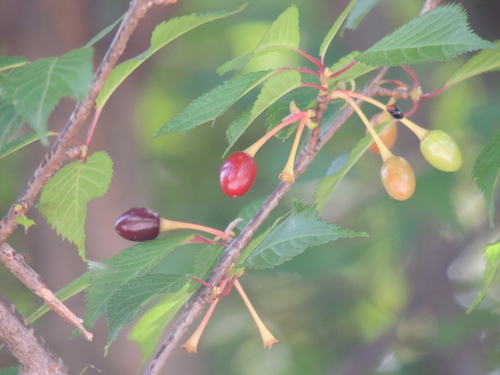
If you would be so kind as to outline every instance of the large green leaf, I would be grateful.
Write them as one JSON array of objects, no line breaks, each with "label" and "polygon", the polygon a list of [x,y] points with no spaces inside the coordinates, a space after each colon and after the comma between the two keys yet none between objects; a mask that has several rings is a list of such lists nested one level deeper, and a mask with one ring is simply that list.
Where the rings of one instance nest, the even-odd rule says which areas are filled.
[{"label": "large green leaf", "polygon": [[9,102],[0,97],[0,152],[4,153],[4,147],[10,138],[19,128],[23,122],[23,118],[20,114],[16,113],[14,106]]},{"label": "large green leaf", "polygon": [[115,292],[123,285],[132,280],[145,274],[161,261],[164,257],[189,238],[191,236],[169,236],[167,237],[139,243],[126,249],[120,253],[108,259],[101,262],[89,262],[89,272],[88,270],[89,284],[86,294],[87,305],[84,317],[85,325],[87,328],[91,327],[94,323],[106,310],[110,299]]},{"label": "large green leaf", "polygon": [[159,300],[154,307],[153,307],[142,316],[132,330],[129,337],[140,346],[142,356],[142,363],[144,364],[152,354],[164,330],[171,320],[187,301],[192,293],[187,292],[189,288],[187,285],[176,293],[168,294]]},{"label": "large green leaf", "polygon": [[82,100],[88,96],[92,79],[92,49],[79,49],[70,52],[58,58],[47,58],[38,60],[22,66],[13,70],[5,77],[4,86],[7,96],[14,105],[16,113],[24,117],[40,135],[42,144],[48,145],[46,134],[47,122],[48,117],[63,96],[71,97],[76,100]]},{"label": "large green leaf", "polygon": [[213,121],[220,116],[236,101],[249,91],[275,73],[274,72],[264,71],[254,72],[242,75],[229,80],[218,86],[194,100],[178,114],[165,123],[158,131],[154,137],[158,137],[166,133],[181,131],[179,132],[184,132],[208,121]]},{"label": "large green leaf", "polygon": [[482,286],[470,308],[466,311],[469,313],[473,311],[482,301],[486,295],[487,290],[489,286],[495,278],[498,273],[500,269],[500,242],[495,242],[497,243],[487,245],[484,250],[486,265],[483,278]]},{"label": "large green leaf", "polygon": [[358,0],[349,14],[346,21],[345,26],[346,28],[354,30],[356,29],[362,20],[376,5],[383,0]]},{"label": "large green leaf", "polygon": [[253,121],[272,104],[282,97],[300,86],[301,82],[301,74],[294,70],[285,70],[287,71],[282,71],[269,78],[264,84],[260,93],[249,112],[246,111],[234,121],[229,127],[226,134],[230,149]]},{"label": "large green leaf", "polygon": [[0,71],[1,71],[18,67],[26,64],[28,61],[27,59],[23,57],[11,56],[1,56],[0,59]]},{"label": "large green leaf", "polygon": [[226,63],[217,70],[218,73],[222,75],[232,70],[238,70],[244,67],[249,62],[251,58],[265,54],[272,51],[280,51],[297,49],[300,43],[299,26],[299,15],[297,7],[294,4],[281,14],[271,25],[255,49],[251,53],[234,59]]},{"label": "large green leaf", "polygon": [[475,161],[472,171],[472,176],[476,184],[481,191],[487,204],[490,226],[493,227],[494,225],[493,221],[495,208],[494,199],[495,186],[500,172],[500,131],[498,131],[486,144]]},{"label": "large green leaf", "polygon": [[460,5],[451,4],[438,7],[416,18],[404,25],[393,33],[385,37],[363,53],[357,56],[358,61],[374,66],[396,66],[414,64],[438,60],[446,60],[466,52],[486,48],[497,48],[494,44],[482,39],[470,30],[465,13]]},{"label": "large green leaf", "polygon": [[206,247],[199,252],[195,260],[194,269],[194,276],[202,280],[206,280],[210,274],[213,269],[217,264],[224,252],[225,247],[217,244],[213,244]]},{"label": "large green leaf", "polygon": [[275,267],[303,252],[305,249],[342,238],[349,237],[366,236],[365,233],[343,230],[332,224],[319,218],[314,210],[310,207],[294,201],[292,213],[275,228],[253,251],[240,266],[246,268],[255,268],[259,269]]},{"label": "large green leaf", "polygon": [[190,282],[190,277],[185,275],[171,274],[148,274],[135,278],[120,286],[116,292],[110,298],[107,308],[107,315],[109,330],[108,342],[106,346],[106,351],[110,344],[114,341],[125,325],[129,324],[142,307],[153,298],[159,295],[171,294],[177,292]]},{"label": "large green leaf", "polygon": [[[496,71],[500,71],[500,48],[491,50],[483,50],[469,60],[449,78],[445,85],[446,86],[450,86],[469,78],[483,73]],[[495,46],[500,47],[500,40],[496,40]]]},{"label": "large green leaf", "polygon": [[[0,149],[0,159],[5,157],[32,143],[38,141],[41,137],[36,133],[29,133],[31,134],[26,134],[4,145],[4,147]],[[47,136],[54,136],[58,134],[51,131],[47,131]]]},{"label": "large green leaf", "polygon": [[145,51],[139,55],[116,66],[111,73],[103,87],[101,92],[96,100],[97,107],[102,108],[105,104],[111,95],[122,82],[139,66],[156,52],[171,41],[193,29],[203,24],[238,13],[247,6],[245,5],[232,12],[225,12],[225,11],[203,14],[195,14],[171,19],[157,25],[152,35],[150,47]]},{"label": "large green leaf", "polygon": [[[374,140],[370,134],[366,134],[356,145],[353,149],[337,156],[332,162],[325,178],[322,179],[317,185],[314,196],[314,204],[318,212],[321,212],[333,192],[340,182],[348,172],[368,149]],[[387,122],[388,123],[377,126],[374,130],[379,134],[391,123]]]},{"label": "large green leaf", "polygon": [[319,56],[323,58],[324,57],[329,46],[331,42],[340,28],[342,24],[351,10],[355,4],[357,0],[351,0],[351,1],[346,8],[341,14],[327,34],[322,43],[320,47]]},{"label": "large green leaf", "polygon": [[[362,63],[358,61],[356,64],[329,82],[329,89],[332,90],[336,89],[337,82],[346,82],[352,79],[355,79],[377,68]],[[347,66],[347,65],[356,60],[357,57],[360,53],[357,51],[353,51],[348,55],[343,57],[330,67],[331,72],[335,73],[341,70]]]},{"label": "large green leaf", "polygon": [[86,163],[79,161],[69,164],[56,173],[42,191],[40,199],[39,210],[54,230],[60,235],[77,246],[80,255],[85,261],[85,237],[84,227],[86,215],[87,204],[90,200],[104,195],[108,188],[112,178],[113,170],[113,162],[106,152],[100,151],[89,156]]}]

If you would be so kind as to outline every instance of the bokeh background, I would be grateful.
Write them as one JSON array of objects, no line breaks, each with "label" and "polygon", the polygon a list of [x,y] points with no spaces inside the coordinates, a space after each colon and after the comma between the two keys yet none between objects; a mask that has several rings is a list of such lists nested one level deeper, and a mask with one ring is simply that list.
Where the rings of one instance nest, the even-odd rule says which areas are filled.
[{"label": "bokeh background", "polygon": [[[408,158],[417,175],[417,191],[409,201],[399,203],[388,198],[379,180],[380,157],[367,153],[343,180],[321,215],[343,228],[370,233],[371,237],[343,240],[309,250],[277,269],[247,272],[241,280],[252,302],[280,343],[268,351],[263,348],[256,327],[238,295],[233,293],[219,303],[194,356],[177,349],[162,373],[184,375],[201,374],[270,375],[361,374],[500,374],[499,288],[494,284],[480,308],[468,315],[464,314],[480,287],[483,268],[482,247],[500,237],[499,228],[489,229],[483,199],[470,177],[472,165],[481,148],[500,126],[500,74],[490,74],[464,82],[433,99],[422,103],[413,120],[425,127],[441,129],[453,135],[463,150],[464,164],[460,171],[450,174],[433,170],[420,156],[417,140],[401,126],[395,152]],[[213,124],[205,124],[185,134],[171,134],[155,139],[151,138],[162,124],[198,96],[226,80],[214,71],[227,60],[253,49],[271,22],[291,4],[299,6],[302,48],[315,55],[324,36],[349,1],[253,0],[243,13],[199,27],[168,45],[128,78],[106,105],[89,151],[107,150],[114,161],[114,177],[108,194],[89,203],[86,227],[87,258],[99,262],[132,245],[115,234],[113,226],[117,216],[134,206],[148,206],[169,219],[198,223],[223,229],[247,203],[269,194],[278,182],[278,176],[288,156],[290,143],[272,139],[257,155],[259,174],[250,192],[240,199],[228,199],[218,187],[218,173],[226,147],[225,130],[232,120],[251,103],[252,95],[242,100]],[[3,55],[24,56],[31,60],[60,55],[79,47],[125,12],[128,1],[51,0],[41,1],[0,1],[0,50]],[[126,336],[128,329],[111,347],[107,356],[103,357],[107,334],[105,318],[101,318],[92,331],[96,337],[90,344],[79,337],[68,341],[72,328],[51,312],[36,324],[37,330],[76,373],[89,364],[106,374],[135,374],[140,367],[140,351]],[[73,245],[60,239],[34,208],[28,215],[37,222],[26,234],[18,228],[8,242],[20,253],[29,255],[28,261],[52,289],[57,291],[87,270]],[[419,13],[423,0],[385,0],[353,31],[348,30],[332,44],[326,58],[330,64],[353,50],[362,51]],[[322,151],[305,175],[301,176],[275,212],[275,218],[289,209],[292,196],[310,203],[314,189],[335,156],[350,149],[364,133],[363,124],[353,116]],[[146,50],[154,25],[172,17],[194,13],[236,9],[243,1],[216,0],[208,1],[179,0],[175,5],[154,8],[140,24],[123,57],[128,59]],[[33,145],[0,161],[0,214],[6,213],[48,149]],[[500,3],[495,0],[461,0],[473,30],[483,38],[496,41],[500,36]],[[0,291],[27,315],[41,302],[1,266]],[[426,92],[437,89],[467,57],[414,67]],[[199,246],[179,250],[158,268],[163,271],[190,273]],[[270,55],[251,64],[249,70],[278,65],[309,66],[293,54]],[[61,130],[75,103],[64,99],[50,118],[49,129]],[[234,148],[245,149],[265,132],[264,120],[260,118]],[[84,295],[78,295],[67,302],[78,315],[84,315]],[[95,46],[96,67],[113,36],[106,37]],[[0,367],[13,364],[13,359],[5,349],[0,352]],[[392,69],[389,78],[408,79],[399,69]],[[401,109],[408,110],[411,104],[402,102]],[[85,140],[86,127],[78,140]]]}]

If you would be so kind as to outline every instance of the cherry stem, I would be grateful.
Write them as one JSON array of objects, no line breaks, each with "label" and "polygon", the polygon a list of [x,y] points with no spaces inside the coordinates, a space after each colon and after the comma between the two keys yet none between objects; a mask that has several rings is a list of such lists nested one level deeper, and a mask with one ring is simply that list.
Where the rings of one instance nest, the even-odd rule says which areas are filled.
[{"label": "cherry stem", "polygon": [[195,224],[175,221],[168,220],[166,219],[160,218],[160,232],[177,229],[192,229],[206,232],[214,235],[227,241],[233,240],[231,236],[219,230],[204,226]]},{"label": "cherry stem", "polygon": [[419,86],[420,85],[418,76],[414,73],[412,69],[405,65],[404,65],[400,67],[404,70],[409,74],[413,81],[413,88],[415,88]]},{"label": "cherry stem", "polygon": [[298,53],[310,61],[318,67],[321,72],[324,70],[324,65],[317,59],[313,57],[304,51],[298,48],[292,50]]},{"label": "cherry stem", "polygon": [[296,154],[302,133],[306,123],[309,117],[303,116],[298,127],[289,157],[284,169],[279,176],[280,180],[285,183],[290,184],[295,183],[294,163]]},{"label": "cherry stem", "polygon": [[303,73],[315,75],[315,76],[320,77],[320,73],[316,71],[310,69],[300,68],[279,68],[281,69],[277,69],[279,73],[281,71],[292,70],[299,71],[297,72]]},{"label": "cherry stem", "polygon": [[451,86],[448,86],[444,85],[438,89],[433,91],[426,94],[422,94],[419,98],[423,100],[431,98],[439,94],[449,88]]},{"label": "cherry stem", "polygon": [[250,156],[254,157],[258,150],[273,136],[279,131],[285,127],[298,121],[302,117],[302,112],[297,114],[292,114],[286,117],[283,122],[278,125],[272,129],[261,138],[253,144],[243,151]]},{"label": "cherry stem", "polygon": [[237,278],[235,278],[234,285],[238,291],[251,314],[260,332],[263,341],[264,347],[270,347],[278,342],[278,341],[270,332],[264,324],[253,307]]},{"label": "cherry stem", "polygon": [[384,162],[388,159],[393,155],[391,152],[383,142],[370,124],[369,121],[359,107],[354,101],[351,97],[347,96],[345,99],[353,108],[361,119],[370,133],[378,147],[379,148],[382,159]]},{"label": "cherry stem", "polygon": [[336,72],[331,74],[329,78],[331,79],[335,78],[339,76],[345,72],[358,63],[358,61],[354,60],[351,62],[343,68]]},{"label": "cherry stem", "polygon": [[[190,353],[197,353],[197,346],[206,326],[220,298],[216,298],[210,305],[204,317],[199,325],[195,331],[192,335],[181,348],[186,351]],[[192,278],[193,280],[202,284],[212,289],[213,291],[214,287],[196,278]],[[227,282],[227,278],[225,278],[221,281],[220,288],[224,288]]]}]

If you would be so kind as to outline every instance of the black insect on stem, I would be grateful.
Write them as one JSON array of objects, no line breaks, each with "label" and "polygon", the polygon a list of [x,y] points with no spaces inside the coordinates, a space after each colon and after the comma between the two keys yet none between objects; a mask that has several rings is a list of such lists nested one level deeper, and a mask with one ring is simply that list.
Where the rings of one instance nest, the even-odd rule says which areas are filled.
[{"label": "black insect on stem", "polygon": [[393,118],[398,119],[403,119],[404,117],[404,116],[403,112],[394,105],[391,104],[386,107],[387,110]]}]

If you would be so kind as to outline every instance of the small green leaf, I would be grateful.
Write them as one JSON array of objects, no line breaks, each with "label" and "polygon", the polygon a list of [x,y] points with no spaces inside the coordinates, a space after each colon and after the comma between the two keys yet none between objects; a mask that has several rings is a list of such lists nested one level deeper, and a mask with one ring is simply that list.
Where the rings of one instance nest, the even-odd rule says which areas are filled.
[{"label": "small green leaf", "polygon": [[82,100],[86,98],[89,92],[92,80],[92,49],[79,49],[70,52],[58,58],[46,58],[35,61],[13,70],[6,76],[4,88],[17,113],[23,116],[40,135],[42,144],[48,145],[46,134],[47,122],[48,117],[63,96],[71,97],[76,100]]},{"label": "small green leaf", "polygon": [[226,134],[227,138],[228,138],[229,148],[232,147],[239,138],[253,121],[273,103],[288,93],[299,87],[301,83],[301,74],[294,70],[286,70],[278,73],[268,79],[264,84],[259,95],[253,105],[249,113],[245,111],[242,115],[237,118],[229,127]]},{"label": "small green leaf", "polygon": [[[500,48],[491,50],[483,50],[469,60],[449,78],[445,85],[446,86],[451,86],[468,78],[488,72],[499,71],[500,69]],[[495,46],[500,47],[500,40],[496,40]]]},{"label": "small green leaf", "polygon": [[203,14],[195,14],[171,19],[157,25],[152,35],[150,47],[145,51],[137,56],[118,65],[113,69],[96,101],[96,107],[101,108],[104,106],[111,95],[124,80],[138,67],[146,60],[160,49],[173,40],[193,29],[203,24],[235,14],[243,10],[247,6],[244,5],[232,12],[223,12],[225,11]]},{"label": "small green leaf", "polygon": [[497,180],[500,173],[500,130],[488,141],[476,159],[472,169],[472,177],[482,193],[488,208],[490,227],[494,226],[493,222],[495,209],[494,198],[494,192]]},{"label": "small green leaf", "polygon": [[318,217],[316,212],[310,207],[295,201],[291,215],[281,222],[253,251],[241,265],[240,267],[261,269],[275,267],[303,252],[306,248],[322,244],[342,238],[349,237],[366,236],[365,233],[342,230],[336,226],[323,220]]},{"label": "small green leaf", "polygon": [[167,255],[191,236],[168,236],[168,237],[142,242],[126,249],[120,253],[108,259],[101,262],[89,262],[89,270],[88,272],[89,284],[86,295],[87,305],[84,319],[86,328],[90,328],[94,323],[106,310],[110,299],[115,292],[123,285],[133,279],[141,276],[147,273]]},{"label": "small green leaf", "polygon": [[244,67],[249,62],[251,58],[265,54],[272,51],[276,51],[293,50],[298,48],[300,42],[299,27],[299,16],[297,7],[294,4],[285,11],[274,21],[266,32],[254,51],[246,55],[238,57],[226,63],[216,71],[221,75],[222,75],[232,70],[238,70]]},{"label": "small green leaf", "polygon": [[109,328],[109,335],[106,350],[116,338],[121,331],[123,327],[131,322],[133,318],[143,306],[153,298],[159,295],[169,294],[177,292],[187,284],[190,280],[189,276],[173,274],[148,274],[143,276],[135,278],[122,285],[110,298],[107,308],[107,316]]},{"label": "small green leaf", "polygon": [[18,375],[19,373],[19,366],[17,365],[15,366],[13,366],[0,369],[0,375]]},{"label": "small green leaf", "polygon": [[0,101],[0,151],[3,155],[6,144],[12,135],[19,129],[23,122],[23,117],[16,112],[14,106],[9,102],[1,98]]},{"label": "small green leaf", "polygon": [[329,46],[331,42],[340,28],[342,24],[353,7],[357,0],[351,0],[351,1],[346,8],[335,22],[331,29],[329,31],[322,43],[320,47],[319,54],[320,57],[324,57]]},{"label": "small green leaf", "polygon": [[235,102],[245,94],[270,76],[275,72],[263,71],[246,74],[236,77],[225,82],[199,97],[192,102],[178,114],[165,123],[158,131],[155,136],[156,137],[172,132],[184,132],[208,121],[213,121],[220,116]]},{"label": "small green leaf", "polygon": [[[320,181],[316,188],[314,196],[314,204],[318,212],[322,211],[332,193],[347,173],[368,149],[373,141],[371,134],[366,134],[356,145],[352,150],[341,154],[334,159],[327,173],[327,176]],[[390,122],[376,126],[375,131],[379,134],[385,130],[390,124]]]},{"label": "small green leaf", "polygon": [[363,53],[357,56],[358,61],[374,66],[396,66],[414,64],[439,60],[446,60],[466,52],[486,48],[497,48],[494,44],[482,39],[470,30],[465,13],[460,5],[452,4],[438,7],[412,20],[391,34],[385,37]]},{"label": "small green leaf", "polygon": [[156,305],[143,315],[131,331],[129,336],[131,340],[137,343],[141,350],[142,356],[142,364],[144,364],[152,354],[164,330],[171,320],[187,301],[192,293],[188,292],[189,287],[187,285],[176,293],[168,294],[159,300]]},{"label": "small green leaf", "polygon": [[[0,149],[0,159],[5,157],[34,142],[40,139],[40,136],[36,133],[31,133],[20,137],[4,145],[4,147]],[[58,134],[51,131],[49,131],[45,134],[48,136],[52,136]]]},{"label": "small green leaf", "polygon": [[25,227],[25,232],[26,234],[28,230],[31,226],[36,225],[35,221],[24,216],[19,216],[14,220],[19,224]]},{"label": "small green leaf", "polygon": [[498,273],[500,269],[500,242],[495,242],[497,243],[487,245],[484,250],[486,263],[486,267],[484,273],[483,279],[482,286],[470,308],[466,311],[469,313],[473,311],[482,301],[485,297],[488,288]]},{"label": "small green leaf", "polygon": [[20,66],[24,65],[29,62],[28,61],[27,59],[23,57],[11,56],[4,56],[0,57],[0,71],[19,67]]},{"label": "small green leaf", "polygon": [[85,260],[85,237],[84,227],[86,215],[87,204],[90,200],[104,195],[110,184],[113,172],[113,162],[106,152],[93,153],[88,159],[86,164],[79,161],[69,164],[56,173],[43,189],[40,198],[39,211],[51,226],[61,236],[77,246],[80,256]]},{"label": "small green leaf", "polygon": [[355,30],[359,25],[362,20],[376,5],[383,0],[359,0],[354,6],[347,18],[345,25],[345,28]]}]

